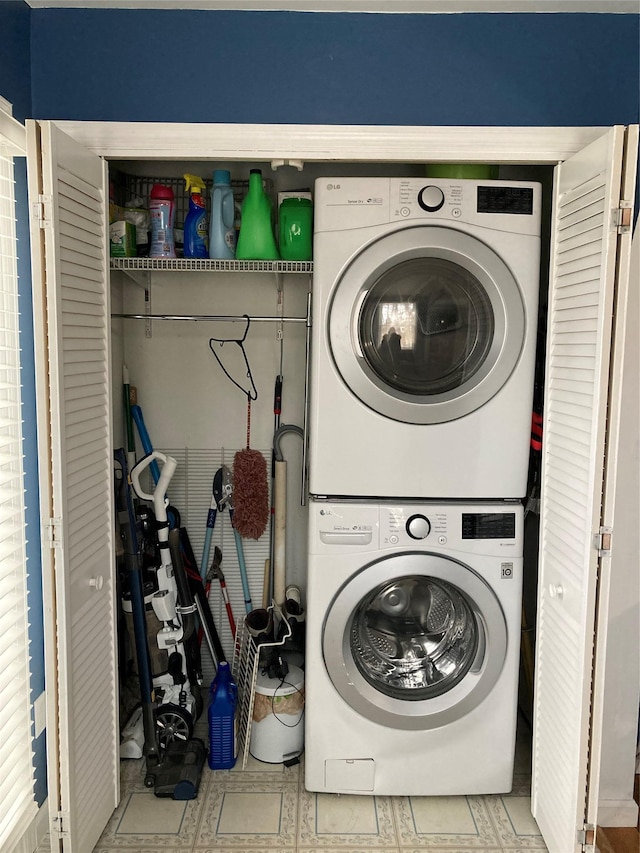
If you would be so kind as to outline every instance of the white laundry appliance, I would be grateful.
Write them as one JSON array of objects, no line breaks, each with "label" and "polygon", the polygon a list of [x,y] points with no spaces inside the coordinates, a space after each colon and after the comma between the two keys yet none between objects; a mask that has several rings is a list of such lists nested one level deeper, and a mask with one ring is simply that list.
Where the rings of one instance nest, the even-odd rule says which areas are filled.
[{"label": "white laundry appliance", "polygon": [[311,501],[306,654],[305,786],[310,791],[395,795],[455,795],[497,793],[511,790],[516,731],[523,555],[523,511],[520,503],[405,504]]},{"label": "white laundry appliance", "polygon": [[342,178],[316,180],[309,450],[309,492],[322,497],[356,497],[456,499],[522,498],[526,493],[538,318],[541,188],[537,183],[403,178]]}]

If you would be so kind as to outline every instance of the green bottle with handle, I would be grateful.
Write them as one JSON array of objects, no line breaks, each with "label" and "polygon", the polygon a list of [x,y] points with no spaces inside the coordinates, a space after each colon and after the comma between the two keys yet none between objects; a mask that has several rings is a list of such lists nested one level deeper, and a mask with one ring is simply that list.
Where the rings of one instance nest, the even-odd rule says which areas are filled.
[{"label": "green bottle with handle", "polygon": [[236,260],[279,260],[280,256],[275,239],[273,225],[273,209],[271,200],[264,189],[261,169],[251,169],[249,179],[249,188],[241,208],[241,224],[236,249]]}]

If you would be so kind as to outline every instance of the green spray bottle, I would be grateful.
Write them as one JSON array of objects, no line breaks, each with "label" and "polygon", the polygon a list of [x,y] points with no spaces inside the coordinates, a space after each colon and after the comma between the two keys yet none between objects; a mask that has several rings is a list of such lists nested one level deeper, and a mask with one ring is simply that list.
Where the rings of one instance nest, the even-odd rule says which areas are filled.
[{"label": "green spray bottle", "polygon": [[264,189],[261,169],[251,169],[249,179],[249,188],[241,209],[241,222],[236,251],[236,259],[253,260],[279,260],[280,258],[274,234],[272,218],[272,203]]}]

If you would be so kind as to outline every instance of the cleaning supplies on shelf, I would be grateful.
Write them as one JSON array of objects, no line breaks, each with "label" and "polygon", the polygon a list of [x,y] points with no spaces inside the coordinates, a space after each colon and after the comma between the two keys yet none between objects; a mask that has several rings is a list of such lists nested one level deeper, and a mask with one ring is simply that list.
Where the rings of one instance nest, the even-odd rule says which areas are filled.
[{"label": "cleaning supplies on shelf", "polygon": [[241,224],[236,251],[236,258],[246,260],[279,260],[280,256],[276,243],[273,227],[273,204],[264,189],[261,169],[252,169],[250,172],[248,192],[242,204],[241,217]]},{"label": "cleaning supplies on shelf", "polygon": [[149,207],[151,222],[151,239],[149,255],[153,258],[176,258],[174,235],[175,217],[175,198],[172,188],[155,183],[151,190]]},{"label": "cleaning supplies on shelf", "polygon": [[313,211],[313,204],[311,199],[303,197],[288,197],[283,200],[279,209],[279,249],[283,260],[306,261],[312,259],[312,247],[313,227],[312,223]]},{"label": "cleaning supplies on shelf", "polygon": [[201,193],[205,187],[205,182],[200,176],[184,173],[186,192],[190,193],[189,208],[184,224],[184,258],[208,258],[208,224],[205,203]]},{"label": "cleaning supplies on shelf", "polygon": [[236,255],[236,232],[234,223],[235,215],[235,205],[229,170],[218,169],[213,171],[213,183],[211,191],[211,207],[209,227],[209,257],[213,259],[233,259]]},{"label": "cleaning supplies on shelf", "polygon": [[216,675],[212,682],[210,692],[210,702],[208,710],[209,740],[209,749],[208,764],[211,769],[231,769],[236,763],[236,747],[235,718],[238,695],[237,686],[233,679],[228,662],[220,661]]}]

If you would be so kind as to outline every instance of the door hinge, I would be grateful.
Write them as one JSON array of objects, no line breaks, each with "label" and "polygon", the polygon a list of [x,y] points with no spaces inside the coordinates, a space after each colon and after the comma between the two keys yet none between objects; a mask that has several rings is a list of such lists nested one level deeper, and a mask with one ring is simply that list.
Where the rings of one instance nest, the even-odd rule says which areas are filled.
[{"label": "door hinge", "polygon": [[46,195],[40,194],[37,202],[33,202],[31,206],[33,218],[37,221],[41,229],[51,228],[51,216],[53,200],[52,196],[49,194]]},{"label": "door hinge", "polygon": [[587,853],[595,849],[595,829],[594,825],[585,823],[583,827],[577,831],[577,843],[582,846],[583,850]]},{"label": "door hinge", "polygon": [[597,551],[599,556],[611,556],[612,536],[612,527],[601,526],[598,533],[594,537],[594,546]]},{"label": "door hinge", "polygon": [[58,839],[65,839],[69,838],[69,830],[68,826],[69,816],[69,812],[58,811],[51,816],[51,834],[55,836]]},{"label": "door hinge", "polygon": [[47,545],[51,548],[60,548],[62,544],[61,523],[62,522],[61,518],[50,518],[45,526],[44,533],[44,538]]},{"label": "door hinge", "polygon": [[631,229],[632,219],[632,205],[631,201],[621,200],[618,207],[612,210],[612,230],[616,230],[618,234],[622,234],[629,233]]}]

